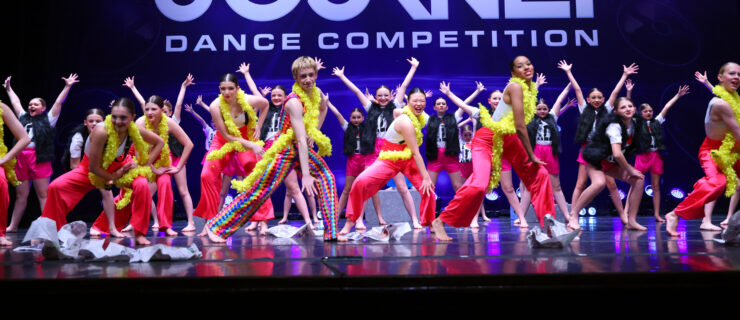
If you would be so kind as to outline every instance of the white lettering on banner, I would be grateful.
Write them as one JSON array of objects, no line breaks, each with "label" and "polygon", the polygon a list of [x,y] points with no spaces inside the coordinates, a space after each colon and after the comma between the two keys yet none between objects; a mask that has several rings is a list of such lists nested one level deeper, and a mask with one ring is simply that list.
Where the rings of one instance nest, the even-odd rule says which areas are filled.
[{"label": "white lettering on banner", "polygon": [[[465,0],[468,5],[481,19],[500,19],[499,4],[503,1],[504,7],[505,19],[534,19],[571,18],[571,2],[575,5],[575,18],[594,18],[594,0],[541,1],[523,0]],[[287,15],[296,8],[301,0],[276,0],[268,4],[257,4],[249,0],[226,0],[226,4],[239,15],[248,20],[264,22],[277,20]],[[329,0],[308,0],[308,4],[315,13],[326,20],[335,21],[345,21],[353,19],[362,13],[369,6],[370,0],[348,0],[340,4],[333,3]],[[173,0],[155,0],[156,7],[163,15],[172,20],[180,22],[192,21],[203,15],[211,5],[212,0],[194,0],[186,5],[179,5]],[[430,10],[426,9],[421,0],[397,0],[413,20],[449,20],[449,0],[430,0]],[[376,1],[386,4],[391,1]]]},{"label": "white lettering on banner", "polygon": [[[247,51],[251,49],[258,51],[289,50],[301,50],[301,37],[308,37],[315,40],[321,50],[351,49],[355,50],[374,49],[402,49],[407,47],[406,39],[411,38],[411,47],[416,48],[424,47],[435,48],[477,48],[481,46],[486,46],[490,40],[491,48],[500,47],[498,35],[500,31],[504,34],[502,46],[517,47],[537,47],[544,43],[544,47],[563,47],[569,45],[574,38],[576,47],[584,46],[599,47],[598,30],[567,30],[553,29],[553,30],[491,30],[489,38],[485,30],[449,30],[433,32],[427,31],[412,31],[409,38],[406,31],[369,33],[363,32],[351,32],[343,33],[329,32],[316,35],[296,33],[287,33],[275,34],[267,33],[253,34],[252,39],[252,48],[247,47],[249,34],[221,34],[223,51]],[[194,48],[189,48],[189,38],[185,35],[166,35],[165,40],[165,51],[174,53],[190,51],[195,52],[209,50],[214,52],[218,51],[210,35],[199,35]]]}]

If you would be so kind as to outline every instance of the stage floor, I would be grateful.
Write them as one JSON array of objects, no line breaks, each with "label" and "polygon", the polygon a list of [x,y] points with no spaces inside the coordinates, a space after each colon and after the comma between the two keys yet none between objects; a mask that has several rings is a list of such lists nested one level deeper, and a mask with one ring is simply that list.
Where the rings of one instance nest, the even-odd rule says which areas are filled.
[{"label": "stage floor", "polygon": [[[371,288],[389,290],[396,288],[480,288],[562,287],[606,285],[617,286],[676,286],[675,279],[680,278],[685,286],[690,281],[699,286],[721,286],[737,279],[740,268],[740,247],[728,247],[711,241],[719,232],[699,231],[699,220],[680,223],[681,238],[673,239],[668,237],[663,224],[656,224],[652,218],[640,217],[639,221],[650,229],[644,232],[623,230],[618,218],[604,217],[583,218],[583,231],[580,240],[563,249],[532,249],[527,245],[526,232],[513,225],[508,218],[496,218],[477,229],[448,227],[447,231],[454,240],[450,242],[438,242],[427,229],[410,231],[398,241],[386,243],[367,241],[340,243],[325,243],[319,238],[310,237],[286,239],[257,235],[253,232],[238,231],[225,245],[208,243],[208,239],[192,235],[172,237],[150,236],[152,242],[178,246],[188,246],[194,242],[203,251],[203,259],[195,261],[136,263],[104,263],[44,261],[40,253],[16,253],[10,248],[0,249],[0,285],[14,285],[19,290],[70,290],[63,280],[97,280],[77,283],[80,289],[105,291],[107,285],[99,281],[105,279],[123,279],[138,281],[137,286],[156,286],[160,291],[175,290],[209,290],[310,289],[319,290],[357,288]],[[8,235],[10,240],[18,246],[25,232]],[[132,247],[132,239],[110,240]],[[177,230],[184,227],[180,220],[175,226]]]}]

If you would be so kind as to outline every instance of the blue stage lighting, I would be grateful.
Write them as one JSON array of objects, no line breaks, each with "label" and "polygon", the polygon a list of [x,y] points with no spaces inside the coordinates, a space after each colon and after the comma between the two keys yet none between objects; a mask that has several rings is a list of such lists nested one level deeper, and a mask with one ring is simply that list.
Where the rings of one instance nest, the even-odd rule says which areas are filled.
[{"label": "blue stage lighting", "polygon": [[517,188],[516,190],[516,194],[520,199],[521,197],[521,192],[520,188]]},{"label": "blue stage lighting", "polygon": [[595,216],[596,214],[596,209],[593,207],[589,207],[588,210],[588,214],[592,216]]},{"label": "blue stage lighting", "polygon": [[653,189],[651,185],[646,185],[644,189],[645,193],[649,196],[652,197],[653,195]]},{"label": "blue stage lighting", "polygon": [[499,199],[499,194],[494,190],[484,196],[490,201],[495,201]]},{"label": "blue stage lighting", "polygon": [[586,209],[584,209],[586,208],[582,209],[579,211],[579,215],[581,216],[585,216],[586,214]]},{"label": "blue stage lighting", "polygon": [[674,198],[678,199],[682,199],[686,196],[685,195],[684,191],[678,188],[673,188],[670,192],[670,193]]},{"label": "blue stage lighting", "polygon": [[625,192],[623,190],[619,189],[618,188],[619,197],[620,195],[620,200],[624,200],[626,196]]}]

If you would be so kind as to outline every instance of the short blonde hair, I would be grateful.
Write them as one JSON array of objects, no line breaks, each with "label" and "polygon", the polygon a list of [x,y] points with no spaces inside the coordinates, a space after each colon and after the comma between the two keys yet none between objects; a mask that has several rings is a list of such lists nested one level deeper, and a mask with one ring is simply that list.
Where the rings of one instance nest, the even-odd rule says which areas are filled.
[{"label": "short blonde hair", "polygon": [[316,72],[318,72],[317,67],[316,61],[312,58],[307,56],[302,56],[293,61],[291,69],[294,79],[297,78],[299,70],[306,68],[311,68]]}]

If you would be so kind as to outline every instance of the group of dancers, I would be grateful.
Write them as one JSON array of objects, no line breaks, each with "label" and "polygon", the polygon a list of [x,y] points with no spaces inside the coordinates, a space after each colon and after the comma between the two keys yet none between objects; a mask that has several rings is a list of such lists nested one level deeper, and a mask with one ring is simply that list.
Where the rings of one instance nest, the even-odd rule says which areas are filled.
[{"label": "group of dancers", "polygon": [[[195,84],[192,74],[183,81],[175,105],[155,94],[145,99],[130,76],[124,82],[140,105],[143,116],[137,118],[136,103],[125,96],[112,101],[109,115],[102,109],[90,109],[72,137],[65,158],[69,171],[49,183],[53,154],[54,128],[67,95],[79,78],[75,73],[64,79],[64,88],[48,112],[43,98],[32,98],[25,110],[7,77],[4,85],[13,109],[2,103],[2,121],[16,138],[12,149],[0,144],[0,245],[11,245],[4,232],[16,232],[26,206],[30,185],[34,186],[45,217],[54,220],[60,229],[66,222],[66,216],[86,193],[98,188],[104,205],[89,234],[125,237],[124,231],[133,231],[137,245],[146,245],[151,216],[155,219],[153,228],[172,236],[173,175],[189,221],[182,232],[195,232],[194,215],[207,220],[200,235],[221,243],[248,222],[262,234],[275,213],[269,197],[283,181],[286,185],[286,201],[294,200],[308,227],[315,227],[318,218],[310,219],[309,206],[322,213],[325,241],[343,241],[352,228],[365,229],[362,217],[366,200],[372,198],[380,223],[384,223],[378,191],[392,179],[415,228],[429,227],[438,240],[451,241],[444,227],[478,227],[478,215],[486,219],[482,204],[484,195],[500,184],[518,219],[514,223],[523,229],[529,227],[524,215],[531,203],[541,226],[547,213],[555,217],[555,204],[563,212],[569,228],[579,230],[578,213],[606,186],[626,228],[646,230],[636,219],[647,173],[651,174],[655,220],[666,223],[667,233],[677,237],[677,220],[704,218],[722,192],[729,196],[736,192],[740,154],[734,143],[740,136],[740,98],[736,92],[740,82],[740,65],[729,62],[720,67],[717,86],[712,86],[705,73],[695,76],[717,96],[710,101],[705,120],[706,137],[698,156],[706,176],[694,184],[694,191],[663,219],[660,214],[660,175],[664,172],[660,152],[666,149],[660,129],[670,108],[689,90],[683,85],[656,117],[651,105],[644,103],[636,108],[630,97],[635,84],[628,78],[638,72],[638,65],[623,66],[622,74],[608,98],[596,87],[584,94],[573,73],[573,65],[563,60],[556,64],[570,80],[550,108],[538,95],[538,87],[547,83],[526,56],[518,56],[509,64],[511,78],[504,89],[491,91],[487,105],[469,105],[485,88],[480,82],[465,101],[453,93],[450,84],[442,81],[431,117],[425,111],[431,92],[416,88],[407,90],[420,64],[414,57],[407,60],[411,67],[403,81],[394,91],[382,84],[373,95],[362,91],[348,79],[343,66],[332,71],[359,99],[362,107],[351,109],[348,121],[316,84],[319,72],[325,68],[320,59],[302,56],[293,62],[291,69],[295,82],[290,90],[282,86],[258,88],[244,63],[236,71],[244,75],[250,95],[241,89],[237,75],[227,72],[218,83],[219,96],[208,105],[199,96],[197,103],[211,113],[210,125],[188,104],[183,107],[199,121],[207,138],[200,179],[201,197],[195,209],[187,186],[186,164],[195,145],[179,124],[187,87]],[[569,210],[560,182],[559,156],[563,148],[557,118],[574,104],[580,112],[575,141],[582,146],[578,157],[579,171]],[[347,156],[346,181],[340,197],[337,193],[335,178],[323,157],[332,155],[332,142],[320,131],[329,110],[335,114],[345,133],[342,153]],[[435,184],[442,170],[449,174],[456,195],[437,217]],[[8,183],[16,187],[17,197],[10,225],[6,227],[9,200]],[[631,186],[624,209],[613,179],[625,181]],[[418,218],[406,178],[421,195]],[[521,200],[513,190],[512,168],[523,184]],[[239,194],[226,204],[224,198],[231,185]],[[346,219],[340,231],[338,218],[346,206]],[[449,114],[448,100],[459,109]],[[717,228],[706,219],[701,228]],[[425,143],[426,164],[419,149]],[[576,99],[565,100],[573,89]],[[114,198],[112,185],[121,190]],[[627,160],[635,155],[634,166]],[[626,96],[619,95],[626,86]]]}]

